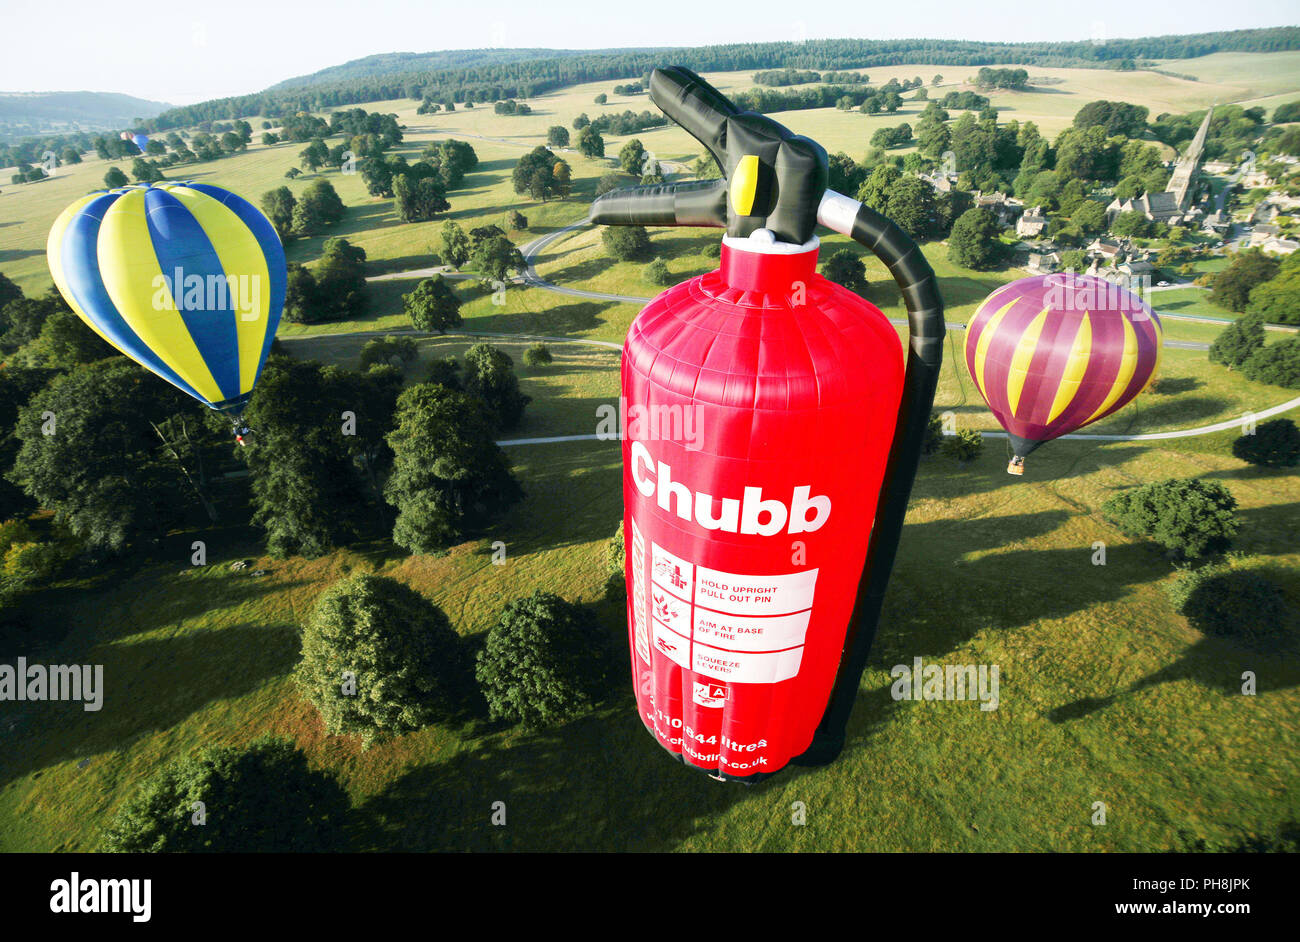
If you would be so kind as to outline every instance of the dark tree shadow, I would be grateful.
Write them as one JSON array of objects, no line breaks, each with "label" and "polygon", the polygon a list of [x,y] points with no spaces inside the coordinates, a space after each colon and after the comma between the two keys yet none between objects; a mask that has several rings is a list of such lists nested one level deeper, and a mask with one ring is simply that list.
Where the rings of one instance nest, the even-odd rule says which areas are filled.
[{"label": "dark tree shadow", "polygon": [[120,749],[125,744],[153,731],[170,729],[210,703],[240,697],[255,690],[272,678],[285,674],[297,660],[300,646],[298,627],[289,623],[253,624],[244,623],[224,628],[194,631],[165,639],[99,644],[66,663],[103,665],[103,706],[98,712],[86,712],[80,702],[29,702],[21,712],[7,709],[0,723],[0,733],[6,733],[8,747],[0,751],[0,781],[7,782],[38,769],[75,758],[86,758]]},{"label": "dark tree shadow", "polygon": [[1295,658],[1293,649],[1268,652],[1252,649],[1228,639],[1206,636],[1192,645],[1174,662],[1107,696],[1084,698],[1056,707],[1045,714],[1052,723],[1060,724],[1087,717],[1126,698],[1165,683],[1188,680],[1225,694],[1242,695],[1244,681],[1243,674],[1248,671],[1254,674],[1257,695],[1275,691],[1290,690],[1300,685],[1300,662]]}]

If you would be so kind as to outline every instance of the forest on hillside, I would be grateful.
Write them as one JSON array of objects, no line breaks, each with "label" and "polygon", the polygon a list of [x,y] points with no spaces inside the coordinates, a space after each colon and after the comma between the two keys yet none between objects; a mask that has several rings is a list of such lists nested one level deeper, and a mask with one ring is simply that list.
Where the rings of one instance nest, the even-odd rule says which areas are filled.
[{"label": "forest on hillside", "polygon": [[[1273,28],[1144,38],[1021,43],[995,43],[949,40],[814,39],[792,42],[715,45],[671,50],[673,63],[702,72],[783,69],[846,70],[921,62],[965,67],[1004,64],[1050,67],[1138,68],[1156,59],[1187,59],[1220,52],[1273,52],[1300,49],[1300,27]],[[271,88],[255,94],[214,100],[171,109],[143,123],[148,131],[165,130],[255,114],[276,116],[364,102],[403,98],[441,102],[488,102],[511,98],[527,98],[558,88],[593,81],[642,78],[663,61],[668,50],[625,50],[575,55],[548,54],[545,58],[489,63],[428,71],[410,67],[428,56],[399,54],[383,57],[392,72],[338,76],[334,69],[320,72],[321,84]]]}]

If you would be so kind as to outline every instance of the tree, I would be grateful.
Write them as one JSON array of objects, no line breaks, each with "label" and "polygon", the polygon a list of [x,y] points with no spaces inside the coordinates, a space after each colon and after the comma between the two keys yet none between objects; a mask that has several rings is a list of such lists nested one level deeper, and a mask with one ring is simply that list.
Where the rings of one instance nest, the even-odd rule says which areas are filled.
[{"label": "tree", "polygon": [[382,576],[360,573],[335,583],[319,597],[302,635],[302,658],[294,677],[305,698],[317,708],[330,735],[360,734],[367,745],[384,735],[400,735],[448,718],[468,689],[469,664],[458,635],[441,609],[405,584]]},{"label": "tree", "polygon": [[345,207],[329,180],[319,179],[309,184],[295,206],[293,220],[293,226],[296,231],[304,235],[317,235],[324,229],[340,222],[345,214]]},{"label": "tree", "polygon": [[526,231],[528,228],[528,220],[523,214],[516,209],[512,209],[507,212],[505,219],[506,228],[511,231]]},{"label": "tree", "polygon": [[286,185],[263,193],[261,200],[261,208],[271,222],[283,243],[287,243],[292,238],[294,211],[298,202],[291,191]]},{"label": "tree", "polygon": [[1214,276],[1210,293],[1210,301],[1235,312],[1243,312],[1249,306],[1251,291],[1274,277],[1279,272],[1279,261],[1258,249],[1247,249],[1236,253],[1229,265]]},{"label": "tree", "polygon": [[55,520],[95,553],[121,553],[134,540],[160,537],[177,521],[186,504],[180,468],[161,452],[158,426],[176,411],[189,408],[172,387],[118,356],[96,362],[55,378],[19,411],[14,434],[21,444],[8,477],[41,506],[55,512]]},{"label": "tree", "polygon": [[478,343],[468,349],[464,356],[465,372],[462,380],[465,392],[483,402],[494,425],[498,430],[514,428],[522,418],[524,408],[532,399],[520,392],[518,380],[514,373],[512,359],[503,350],[486,343]]},{"label": "tree", "polygon": [[540,590],[529,597],[518,599],[505,607],[477,659],[476,676],[492,718],[520,723],[530,729],[558,725],[590,710],[604,692],[608,675],[608,641],[595,618],[586,608]]},{"label": "tree", "polygon": [[369,296],[366,278],[366,254],[364,249],[350,244],[346,239],[335,237],[326,240],[314,273],[317,287],[317,309],[328,319],[345,319],[360,316],[368,307]]},{"label": "tree", "polygon": [[579,130],[575,140],[575,146],[580,153],[589,158],[599,158],[605,156],[605,146],[603,137],[594,126],[588,125]]},{"label": "tree", "polygon": [[[171,761],[152,775],[115,813],[104,834],[103,849],[112,852],[137,853],[213,852],[218,853],[282,852],[323,852],[343,849],[343,826],[351,807],[347,793],[330,774],[310,769],[305,755],[288,740],[264,737],[243,748],[212,746],[193,756]],[[205,816],[201,826],[193,818],[200,807]]]},{"label": "tree", "polygon": [[1088,235],[1094,235],[1101,232],[1105,229],[1107,218],[1105,208],[1099,201],[1091,200],[1086,200],[1074,210],[1070,220],[1083,232]]},{"label": "tree", "polygon": [[865,274],[865,265],[858,254],[848,249],[840,249],[827,258],[822,267],[823,275],[828,279],[848,289],[861,294],[866,292],[868,286]]},{"label": "tree", "polygon": [[618,189],[625,188],[635,185],[636,181],[620,171],[604,174],[598,180],[595,192],[595,196],[599,197],[605,193]]},{"label": "tree", "polygon": [[920,152],[928,157],[936,159],[951,148],[951,132],[947,125],[941,122],[929,123],[918,127],[917,142]]},{"label": "tree", "polygon": [[545,147],[538,147],[521,157],[512,174],[512,183],[516,193],[527,193],[535,199],[543,201],[556,194],[558,184],[555,179],[555,171],[560,164],[565,164]]},{"label": "tree", "polygon": [[386,335],[382,338],[375,338],[368,341],[362,346],[359,357],[361,370],[367,370],[376,365],[393,366],[400,369],[418,358],[418,346],[416,340],[409,336]]},{"label": "tree", "polygon": [[60,153],[60,159],[62,163],[71,165],[80,164],[82,160],[81,154],[76,147],[68,146]]},{"label": "tree", "polygon": [[607,94],[602,92],[596,95],[593,100],[596,104],[602,105],[606,104],[608,99]]},{"label": "tree", "polygon": [[657,258],[650,262],[643,271],[643,276],[647,283],[657,286],[666,286],[672,283],[672,276],[665,261]]},{"label": "tree", "polygon": [[886,190],[884,215],[891,219],[905,232],[919,240],[942,228],[939,222],[940,214],[933,187],[918,177],[909,175],[895,180]]},{"label": "tree", "polygon": [[130,183],[126,175],[120,168],[115,166],[110,168],[105,174],[103,179],[106,187],[110,189],[114,189],[126,186]]},{"label": "tree", "polygon": [[1118,159],[1118,146],[1109,139],[1104,129],[1098,125],[1085,128],[1071,127],[1061,131],[1056,140],[1056,170],[1064,180],[1077,179],[1084,181],[1115,179]]},{"label": "tree", "polygon": [[403,295],[404,310],[417,330],[444,332],[448,329],[461,326],[463,322],[459,312],[461,303],[453,290],[441,275],[436,274],[421,281],[412,292]]},{"label": "tree", "polygon": [[1060,256],[1063,269],[1077,273],[1085,270],[1088,265],[1088,257],[1086,252],[1082,249],[1069,249],[1061,252]]},{"label": "tree", "polygon": [[328,162],[329,158],[328,148],[322,140],[313,140],[299,155],[302,168],[313,173]]},{"label": "tree", "polygon": [[1265,345],[1265,333],[1263,319],[1259,315],[1248,314],[1229,324],[1210,345],[1208,356],[1210,362],[1226,366],[1230,369],[1240,369],[1253,354]]},{"label": "tree", "polygon": [[416,554],[434,553],[482,527],[522,497],[522,491],[510,471],[506,455],[494,442],[493,420],[480,400],[438,384],[426,383],[409,387],[399,396],[395,417],[396,427],[386,438],[394,454],[393,469],[384,490],[385,499],[398,510],[392,541]]},{"label": "tree", "polygon": [[302,175],[302,171],[297,167],[291,167],[285,172],[284,177],[291,180],[296,179],[297,177]]},{"label": "tree", "polygon": [[439,213],[450,209],[442,184],[434,178],[424,177],[413,180],[406,174],[399,174],[394,178],[393,185],[398,215],[403,221],[410,222],[427,221],[433,219]]},{"label": "tree", "polygon": [[1242,367],[1242,371],[1249,379],[1290,389],[1300,388],[1300,337],[1292,337],[1265,346],[1253,353]]},{"label": "tree", "polygon": [[357,403],[336,401],[328,373],[317,363],[272,355],[267,362],[244,417],[256,433],[240,453],[248,464],[252,481],[253,522],[265,531],[267,552],[276,559],[296,555],[319,557],[359,533],[367,510],[357,498],[359,481],[339,418],[342,410],[355,410]]},{"label": "tree", "polygon": [[471,258],[474,269],[479,272],[482,279],[494,284],[504,285],[511,273],[523,272],[527,267],[521,252],[503,235],[495,235],[481,240],[474,246]]},{"label": "tree", "polygon": [[1145,237],[1149,230],[1149,222],[1144,214],[1138,209],[1119,213],[1109,228],[1112,234],[1122,237]]},{"label": "tree", "polygon": [[867,171],[863,168],[858,166],[852,158],[843,152],[837,152],[828,158],[828,188],[842,194],[855,194],[867,176]]},{"label": "tree", "polygon": [[21,289],[7,276],[0,271],[0,313],[12,301],[23,299],[24,295]]},{"label": "tree", "polygon": [[1190,478],[1164,480],[1135,487],[1111,497],[1103,506],[1103,515],[1128,535],[1146,538],[1163,546],[1171,557],[1177,559],[1200,557],[1226,549],[1238,528],[1237,503],[1230,491],[1217,481]]},{"label": "tree", "polygon": [[940,448],[941,453],[960,462],[970,461],[978,457],[982,452],[984,443],[983,434],[977,429],[964,428],[956,430],[956,434],[944,436]]},{"label": "tree", "polygon": [[553,357],[548,347],[543,343],[539,342],[528,347],[524,352],[523,359],[525,366],[535,368],[551,364],[553,361]]},{"label": "tree", "polygon": [[553,147],[568,147],[570,140],[569,130],[561,125],[551,126],[548,130],[548,144]]},{"label": "tree", "polygon": [[1251,464],[1269,467],[1291,467],[1300,464],[1300,431],[1292,420],[1280,418],[1263,423],[1255,427],[1253,433],[1240,436],[1233,443],[1232,452],[1234,456]]},{"label": "tree", "polygon": [[987,270],[995,266],[998,260],[998,227],[993,215],[984,209],[974,208],[962,214],[954,224],[948,242],[948,258],[959,266],[975,270]]},{"label": "tree", "polygon": [[0,310],[0,349],[14,351],[36,340],[50,317],[58,311],[71,312],[62,296],[52,285],[43,296],[31,298],[21,297],[12,300]]},{"label": "tree", "polygon": [[575,118],[572,123],[572,127],[576,131],[580,130],[585,127],[589,126],[591,122],[588,116],[584,112]]},{"label": "tree", "polygon": [[283,314],[285,320],[292,323],[314,323],[322,318],[319,288],[312,271],[299,264],[291,262],[287,264],[286,293]]},{"label": "tree", "polygon": [[155,163],[146,160],[138,157],[132,164],[132,175],[138,183],[153,183],[164,179],[164,175]]},{"label": "tree", "polygon": [[1261,316],[1265,321],[1284,324],[1300,325],[1300,253],[1293,253],[1283,261],[1276,276],[1252,288],[1249,295],[1248,310]]},{"label": "tree", "polygon": [[470,245],[469,240],[461,227],[455,221],[449,221],[443,224],[440,234],[441,252],[442,258],[455,269],[460,269],[470,257]]},{"label": "tree", "polygon": [[643,226],[610,226],[602,228],[601,239],[608,253],[618,259],[626,261],[641,261],[650,255],[651,248],[648,234]]},{"label": "tree", "polygon": [[1130,138],[1141,138],[1147,131],[1146,123],[1149,111],[1146,107],[1127,103],[1098,100],[1086,104],[1076,112],[1072,123],[1075,128],[1099,127],[1107,138],[1119,135]]},{"label": "tree", "polygon": [[639,177],[642,173],[642,168],[647,156],[647,152],[639,139],[633,138],[622,147],[619,153],[619,163],[624,172]]},{"label": "tree", "polygon": [[552,195],[562,198],[566,198],[570,195],[572,186],[571,175],[571,168],[566,161],[558,160],[552,170]]},{"label": "tree", "polygon": [[461,365],[454,356],[446,356],[446,357],[434,359],[430,364],[426,382],[441,385],[453,391],[463,392],[463,384],[461,378]]},{"label": "tree", "polygon": [[79,316],[62,304],[50,306],[51,310],[43,322],[39,336],[20,351],[19,356],[28,366],[69,370],[97,361],[111,354],[111,350],[97,334],[89,328]]},{"label": "tree", "polygon": [[886,127],[877,129],[870,140],[871,146],[886,149],[909,145],[913,138],[911,125],[904,123],[894,127]]}]

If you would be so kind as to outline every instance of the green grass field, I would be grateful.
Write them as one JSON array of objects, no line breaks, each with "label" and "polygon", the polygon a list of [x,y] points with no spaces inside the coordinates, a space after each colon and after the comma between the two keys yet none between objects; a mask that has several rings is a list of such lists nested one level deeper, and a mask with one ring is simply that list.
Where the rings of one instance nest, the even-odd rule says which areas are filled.
[{"label": "green grass field", "polygon": [[[216,743],[242,744],[267,731],[293,738],[316,766],[339,776],[354,804],[349,843],[359,850],[955,850],[1156,851],[1187,846],[1189,835],[1227,844],[1300,818],[1300,667],[1294,647],[1264,652],[1200,634],[1172,610],[1163,589],[1176,572],[1157,550],[1124,537],[1100,517],[1101,504],[1120,488],[1166,477],[1201,476],[1226,483],[1238,500],[1244,525],[1235,545],[1272,573],[1300,605],[1298,475],[1258,470],[1230,456],[1235,433],[1143,442],[1058,441],[1035,452],[1022,479],[1005,475],[1006,442],[989,438],[980,458],[963,465],[937,455],[922,462],[891,590],[842,759],[824,770],[792,769],[754,789],[718,784],[669,760],[642,727],[625,683],[595,713],[541,734],[471,720],[428,728],[363,750],[356,740],[328,736],[289,678],[298,654],[298,632],[319,593],[349,572],[378,571],[405,581],[443,607],[460,633],[476,643],[508,601],[539,588],[594,603],[612,636],[624,638],[623,608],[601,600],[606,542],[622,514],[618,443],[590,441],[509,448],[526,499],[493,530],[440,556],[408,556],[383,540],[313,559],[267,559],[236,507],[213,529],[172,534],[157,554],[74,575],[23,603],[33,635],[28,658],[105,665],[106,705],[97,715],[60,703],[0,712],[0,850],[93,850],[108,816],[158,764]],[[465,332],[500,338],[533,401],[511,439],[592,433],[598,407],[619,396],[616,350],[552,341],[553,365],[522,368],[523,335],[621,342],[639,306],[511,287],[502,306],[470,281],[460,282]],[[601,110],[590,101],[609,81],[534,98],[532,116],[496,117],[489,108],[417,117],[413,101],[366,106],[403,115],[408,158],[447,133],[473,142],[481,164],[450,197],[453,218],[469,229],[519,207],[531,224],[516,243],[580,219],[606,163],[565,154],[575,172],[575,197],[541,205],[514,195],[508,174],[523,149],[543,142],[547,126]],[[1167,64],[1202,81],[1079,70],[1029,70],[1063,82],[994,98],[1006,118],[1029,117],[1055,133],[1085,101],[1106,97],[1146,103],[1154,113],[1300,90],[1300,53],[1249,57],[1269,74],[1253,77],[1233,55]],[[1160,385],[1090,431],[1124,435],[1210,424],[1295,397],[1209,364],[1203,351],[1165,350]],[[100,184],[107,165],[93,158],[41,184],[0,187],[0,268],[28,291],[45,290],[44,234],[65,203]],[[365,248],[375,274],[426,266],[441,223],[402,224],[389,201],[366,196],[360,176],[326,172],[349,209],[337,232]],[[894,702],[889,668],[918,656],[934,662],[999,664],[1002,704],[990,713],[971,703]],[[415,280],[373,282],[371,313],[351,322],[280,328],[292,354],[354,367],[366,332],[408,328],[399,297]],[[546,279],[591,291],[651,296],[638,265],[609,260],[590,231],[554,243],[536,265]],[[174,172],[230,187],[253,199],[281,183],[300,191],[312,177],[282,179],[303,145],[253,146],[246,153]],[[965,322],[985,295],[1022,271],[972,272],[951,265],[941,244],[925,246],[954,322]],[[964,427],[996,429],[961,364],[962,331],[952,331],[936,402]],[[833,111],[785,113],[780,121],[857,156],[882,119]],[[651,240],[678,280],[713,268],[701,249],[718,234],[655,229]],[[462,353],[470,336],[423,337],[407,380],[420,380],[431,358]],[[868,259],[869,299],[894,319],[904,315],[898,292],[879,263]],[[692,158],[700,148],[679,129],[639,135],[661,158]],[[869,71],[873,82],[943,72],[947,91],[965,70],[919,65]],[[1204,291],[1160,292],[1155,306],[1185,314],[1202,311]],[[1167,337],[1208,343],[1216,325],[1166,321]],[[311,262],[322,239],[293,242],[290,260]],[[209,566],[188,566],[193,539],[208,543]],[[492,801],[509,806],[508,828],[489,826]],[[749,84],[749,74],[712,76],[726,92]],[[605,110],[650,108],[647,98],[612,99]],[[1240,695],[1243,670],[1258,675],[1258,696]],[[228,569],[237,559],[253,559],[263,578]],[[807,827],[790,825],[794,801],[807,805]],[[491,565],[493,541],[506,542],[507,564]],[[1108,805],[1105,827],[1089,824],[1096,801]],[[1095,542],[1107,544],[1106,565],[1093,565]],[[830,235],[824,253],[848,243]]]}]

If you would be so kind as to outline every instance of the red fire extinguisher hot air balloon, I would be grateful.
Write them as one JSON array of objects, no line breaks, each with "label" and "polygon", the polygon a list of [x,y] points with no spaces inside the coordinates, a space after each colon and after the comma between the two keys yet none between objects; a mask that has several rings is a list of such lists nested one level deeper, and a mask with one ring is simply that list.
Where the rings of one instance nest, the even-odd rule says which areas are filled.
[{"label": "red fire extinguisher hot air balloon", "polygon": [[[791,763],[822,764],[837,756],[881,609],[937,381],[944,331],[942,307],[931,269],[912,240],[873,210],[827,189],[827,156],[819,145],[760,115],[740,111],[698,76],[682,67],[654,71],[649,93],[659,107],[705,145],[723,170],[725,179],[614,190],[594,201],[590,221],[605,225],[725,227],[720,269],[677,285],[650,302],[631,325],[623,352],[622,383],[629,422],[623,445],[629,639],[638,706],[645,724],[672,755],[719,778],[754,781]],[[911,335],[906,370],[896,331],[878,308],[816,273],[818,223],[858,240],[884,260],[904,293]]]}]

